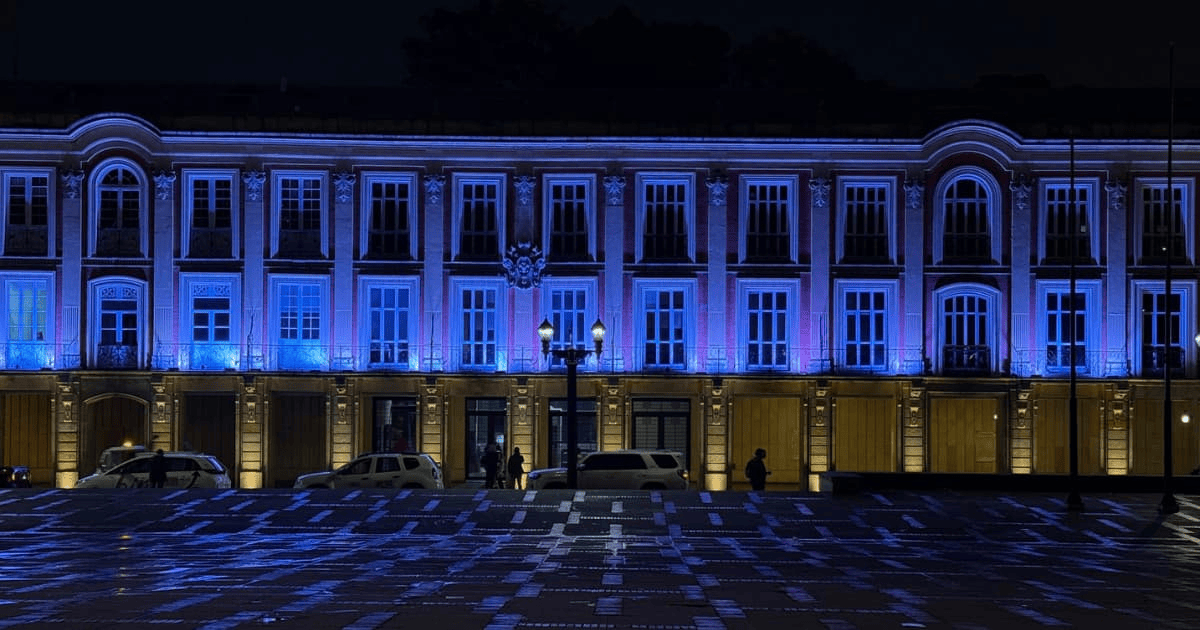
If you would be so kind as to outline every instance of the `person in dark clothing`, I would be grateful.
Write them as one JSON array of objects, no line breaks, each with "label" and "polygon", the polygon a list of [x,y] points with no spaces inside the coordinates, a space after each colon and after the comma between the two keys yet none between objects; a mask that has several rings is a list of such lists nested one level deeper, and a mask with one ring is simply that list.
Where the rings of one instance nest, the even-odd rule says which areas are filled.
[{"label": "person in dark clothing", "polygon": [[150,487],[157,488],[163,488],[167,479],[167,462],[164,453],[162,449],[158,449],[152,458],[150,463],[149,480]]},{"label": "person in dark clothing", "polygon": [[745,470],[745,475],[750,480],[753,491],[761,491],[765,489],[766,477],[771,474],[766,468],[765,463],[766,450],[760,448],[755,451],[754,458],[747,463]]},{"label": "person in dark clothing", "polygon": [[482,458],[481,463],[485,470],[485,488],[492,488],[496,487],[496,482],[501,461],[501,457],[498,445],[494,442],[488,445]]},{"label": "person in dark clothing", "polygon": [[515,447],[507,462],[507,471],[511,486],[510,487],[514,489],[521,489],[522,481],[524,458],[520,452],[519,447]]}]

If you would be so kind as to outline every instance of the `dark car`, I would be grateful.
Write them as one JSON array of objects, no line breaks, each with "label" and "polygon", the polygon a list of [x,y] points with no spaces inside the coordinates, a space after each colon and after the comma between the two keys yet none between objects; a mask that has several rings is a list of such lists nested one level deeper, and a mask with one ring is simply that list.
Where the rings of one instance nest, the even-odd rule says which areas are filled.
[{"label": "dark car", "polygon": [[31,480],[28,467],[24,466],[2,466],[0,469],[0,488],[31,488]]}]

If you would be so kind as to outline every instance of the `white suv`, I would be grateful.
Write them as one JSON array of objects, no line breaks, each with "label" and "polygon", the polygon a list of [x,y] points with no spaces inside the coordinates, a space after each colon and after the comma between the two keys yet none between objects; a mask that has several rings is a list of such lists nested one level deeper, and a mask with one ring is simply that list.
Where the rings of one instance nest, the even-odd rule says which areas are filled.
[{"label": "white suv", "polygon": [[362,455],[335,470],[305,474],[296,479],[293,488],[409,488],[440,489],[444,488],[440,469],[431,456],[421,453],[371,453]]},{"label": "white suv", "polygon": [[[166,452],[167,478],[164,484],[164,488],[206,488],[227,489],[231,487],[231,482],[226,469],[216,457],[200,453],[184,452]],[[150,487],[149,476],[152,460],[156,455],[152,452],[144,452],[105,471],[96,473],[80,479],[75,488],[131,488]]]},{"label": "white suv", "polygon": [[[578,488],[583,489],[629,489],[642,490],[665,489],[688,489],[689,481],[682,454],[674,451],[654,450],[621,450],[591,453],[582,458],[578,466]],[[567,468],[552,468],[531,471],[527,476],[527,489],[551,489],[567,487]]]}]

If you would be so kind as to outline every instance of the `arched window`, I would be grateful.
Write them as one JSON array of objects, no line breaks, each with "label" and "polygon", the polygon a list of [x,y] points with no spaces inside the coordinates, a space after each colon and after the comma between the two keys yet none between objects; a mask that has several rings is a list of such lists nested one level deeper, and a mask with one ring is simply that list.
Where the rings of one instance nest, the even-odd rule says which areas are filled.
[{"label": "arched window", "polygon": [[145,369],[146,307],[146,286],[144,282],[130,278],[103,278],[91,282],[89,286],[91,356],[90,365],[95,368],[106,369]]},{"label": "arched window", "polygon": [[973,284],[955,284],[936,290],[934,297],[937,316],[935,322],[934,367],[935,373],[986,374],[996,371],[998,364],[998,332],[995,323],[1001,320],[999,309],[999,292],[994,288]]},{"label": "arched window", "polygon": [[92,256],[105,257],[146,257],[148,250],[146,203],[147,195],[146,181],[139,168],[131,162],[122,159],[107,161],[93,172],[91,183],[92,191],[90,209],[89,251]]},{"label": "arched window", "polygon": [[944,177],[937,193],[938,220],[936,224],[940,229],[938,237],[934,239],[935,259],[940,262],[953,263],[993,263],[1001,260],[1000,241],[1001,228],[998,204],[1001,197],[999,187],[994,178],[985,171],[976,167],[961,167],[952,170]]}]

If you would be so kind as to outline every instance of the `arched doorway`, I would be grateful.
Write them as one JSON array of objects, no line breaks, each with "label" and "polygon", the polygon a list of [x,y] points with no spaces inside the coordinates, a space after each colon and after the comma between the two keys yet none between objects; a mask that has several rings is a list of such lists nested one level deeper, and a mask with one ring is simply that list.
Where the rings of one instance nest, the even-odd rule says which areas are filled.
[{"label": "arched doorway", "polygon": [[81,428],[78,473],[81,478],[94,472],[101,454],[105,448],[129,443],[134,445],[141,444],[148,446],[147,402],[143,400],[123,395],[111,395],[100,398],[96,398],[85,401]]}]

